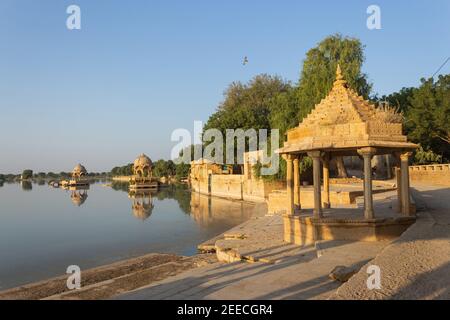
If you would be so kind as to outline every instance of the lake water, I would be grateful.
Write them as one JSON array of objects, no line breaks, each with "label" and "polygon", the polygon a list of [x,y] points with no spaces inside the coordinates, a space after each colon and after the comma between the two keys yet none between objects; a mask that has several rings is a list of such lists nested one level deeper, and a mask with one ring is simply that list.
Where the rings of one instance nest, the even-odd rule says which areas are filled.
[{"label": "lake water", "polygon": [[91,184],[89,190],[70,191],[37,184],[3,184],[0,188],[0,290],[64,274],[69,265],[78,265],[81,270],[149,253],[172,253],[184,255],[194,255],[198,244],[215,236],[246,220],[252,215],[255,208],[254,204],[209,197],[190,192],[186,187],[167,187],[151,194],[132,196],[128,194],[126,185],[114,184],[112,187],[101,183]]}]

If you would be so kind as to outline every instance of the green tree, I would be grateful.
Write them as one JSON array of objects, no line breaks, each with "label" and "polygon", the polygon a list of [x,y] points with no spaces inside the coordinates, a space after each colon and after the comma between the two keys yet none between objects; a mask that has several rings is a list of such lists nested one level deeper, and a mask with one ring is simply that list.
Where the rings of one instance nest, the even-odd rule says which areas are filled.
[{"label": "green tree", "polygon": [[153,171],[153,175],[157,177],[167,177],[169,174],[169,170],[168,163],[164,160],[163,159],[156,161],[154,164]]},{"label": "green tree", "polygon": [[414,160],[414,164],[419,165],[430,164],[434,164],[441,163],[442,161],[442,156],[436,154],[431,150],[429,150],[425,151],[422,146],[419,146],[419,149],[415,151]]},{"label": "green tree", "polygon": [[297,88],[292,87],[285,92],[280,93],[270,100],[269,104],[271,111],[269,121],[271,129],[278,129],[280,136],[280,144],[285,140],[285,135],[288,129],[296,127],[299,123],[299,110]]},{"label": "green tree", "polygon": [[40,173],[37,173],[37,177],[40,179],[44,179],[46,177],[46,173],[42,172],[38,172]]},{"label": "green tree", "polygon": [[376,97],[373,99],[375,103],[382,103],[387,102],[391,106],[395,108],[400,112],[405,114],[409,111],[410,105],[409,101],[413,94],[416,88],[412,87],[403,87],[399,92],[395,92],[389,95],[385,95],[380,98]]},{"label": "green tree", "polygon": [[358,39],[354,38],[344,37],[340,34],[336,34],[328,37],[323,40],[315,47],[309,50],[304,61],[298,88],[298,105],[300,105],[300,118],[306,116],[312,109],[316,105],[326,96],[332,87],[335,78],[337,66],[339,63],[343,75],[350,87],[364,97],[368,99],[372,86],[367,79],[367,75],[362,72],[362,65],[365,59],[364,54],[364,47]]},{"label": "green tree", "polygon": [[24,180],[31,179],[33,176],[33,170],[29,169],[24,169],[26,170],[23,170],[21,177]]},{"label": "green tree", "polygon": [[[325,97],[331,89],[335,78],[336,70],[339,63],[344,77],[350,87],[364,97],[368,99],[372,86],[367,79],[367,75],[362,72],[362,65],[365,59],[364,54],[364,47],[358,39],[346,37],[337,34],[328,37],[323,40],[315,47],[309,50],[303,63],[300,80],[298,86],[298,99],[297,103],[300,107],[298,110],[297,120],[301,121],[313,108],[317,104]],[[338,157],[336,162],[339,176],[346,177],[347,175],[343,162],[342,157]]]},{"label": "green tree", "polygon": [[270,123],[269,121],[270,107],[269,103],[272,98],[283,92],[289,91],[290,85],[279,77],[264,74],[254,77],[248,84],[243,84],[239,82],[233,82],[224,93],[225,100],[219,106],[216,112],[210,117],[205,125],[204,129],[216,128],[220,130],[224,134],[226,129],[248,129],[252,128],[256,130],[261,129],[270,129]]},{"label": "green tree", "polygon": [[190,164],[182,163],[176,165],[176,175],[177,179],[187,178],[189,175],[190,168]]},{"label": "green tree", "polygon": [[410,107],[406,116],[407,120],[406,125],[409,137],[413,142],[420,143],[426,151],[430,150],[439,155],[442,155],[445,160],[450,160],[450,75],[440,76],[436,82],[432,79],[421,79],[421,86],[415,90],[409,100]]},{"label": "green tree", "polygon": [[176,165],[172,160],[168,160],[167,163],[167,174],[170,176],[175,176],[176,174]]}]

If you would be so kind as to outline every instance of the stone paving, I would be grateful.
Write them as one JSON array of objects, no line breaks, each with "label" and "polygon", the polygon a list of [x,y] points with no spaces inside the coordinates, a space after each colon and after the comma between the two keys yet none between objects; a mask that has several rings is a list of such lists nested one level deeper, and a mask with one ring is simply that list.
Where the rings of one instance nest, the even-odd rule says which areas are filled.
[{"label": "stone paving", "polygon": [[374,257],[387,243],[380,243],[336,242],[324,243],[320,251],[313,247],[304,247],[295,255],[290,256],[275,264],[269,264],[260,262],[252,263],[239,262],[229,263],[217,263],[183,273],[147,287],[116,297],[120,299],[248,299],[326,299],[339,287],[340,283],[332,280],[327,276],[337,265],[362,265]]},{"label": "stone paving", "polygon": [[[399,238],[392,242],[358,242],[338,241],[318,242],[315,246],[297,247],[285,244],[275,236],[275,232],[279,232],[280,224],[277,216],[256,218],[230,231],[228,237],[217,241],[220,247],[233,249],[244,262],[223,263],[219,262],[187,271],[139,289],[114,297],[118,299],[312,299],[450,299],[450,188],[442,187],[412,186],[419,210],[417,223],[410,228]],[[330,279],[329,274],[337,265],[359,270],[345,285]],[[381,268],[381,290],[367,290],[367,267],[374,264]],[[386,208],[388,201],[382,201],[381,194],[375,205]],[[257,225],[264,232],[258,233],[251,225]],[[264,239],[269,240],[264,245]]]},{"label": "stone paving", "polygon": [[222,260],[232,262],[228,263],[217,262],[213,264],[188,271],[162,281],[156,282],[144,288],[116,297],[118,299],[149,299],[153,300],[164,299],[327,299],[341,284],[328,278],[330,273],[336,266],[360,267],[377,255],[389,242],[365,242],[331,241],[317,243],[313,246],[301,247],[283,242],[282,218],[278,216],[264,216],[254,218],[239,226],[225,233],[223,239],[215,241],[218,256],[222,255]]},{"label": "stone paving", "polygon": [[373,260],[369,264],[379,266],[381,271],[381,290],[368,290],[366,283],[367,275],[363,269],[340,288],[331,298],[336,299],[450,299],[450,187],[434,187],[423,185],[413,185],[413,195],[421,209],[418,213],[418,221],[412,226],[398,239],[388,246]]}]

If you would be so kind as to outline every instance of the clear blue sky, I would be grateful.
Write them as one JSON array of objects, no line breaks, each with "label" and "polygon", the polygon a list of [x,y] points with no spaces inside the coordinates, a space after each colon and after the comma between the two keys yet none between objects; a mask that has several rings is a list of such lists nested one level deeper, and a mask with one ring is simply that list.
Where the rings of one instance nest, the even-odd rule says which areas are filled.
[{"label": "clear blue sky", "polygon": [[[41,171],[69,171],[78,162],[84,163],[89,171],[109,170],[112,166],[130,162],[143,151],[153,159],[169,158],[172,145],[170,134],[176,128],[193,129],[193,120],[206,120],[222,99],[224,90],[233,80],[247,81],[259,73],[277,74],[296,83],[306,51],[326,36],[337,32],[358,38],[366,45],[364,70],[374,84],[374,91],[385,95],[406,86],[416,86],[421,77],[430,77],[450,54],[450,0],[418,1],[244,1],[209,1],[40,0],[0,0],[0,172],[18,172],[25,168]],[[82,30],[69,31],[66,27],[66,7],[71,4],[80,5],[82,13]],[[382,30],[367,30],[366,25],[366,9],[371,3],[381,6]],[[450,62],[440,72],[450,74]],[[242,66],[243,56],[248,56],[249,64]]]}]

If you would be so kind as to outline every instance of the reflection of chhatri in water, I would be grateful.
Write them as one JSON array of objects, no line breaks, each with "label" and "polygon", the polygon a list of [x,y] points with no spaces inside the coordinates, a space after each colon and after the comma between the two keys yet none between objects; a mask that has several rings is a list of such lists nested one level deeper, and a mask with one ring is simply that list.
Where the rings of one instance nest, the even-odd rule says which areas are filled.
[{"label": "reflection of chhatri in water", "polygon": [[79,164],[77,164],[73,170],[71,174],[71,178],[69,181],[65,180],[61,181],[61,185],[64,187],[84,186],[89,185],[89,181],[86,178],[87,174],[87,170],[86,169],[83,165]]},{"label": "reflection of chhatri in water", "polygon": [[80,206],[84,204],[84,203],[88,197],[88,195],[87,191],[89,188],[89,186],[84,186],[86,187],[69,187],[68,190],[71,190],[71,196],[70,196],[72,201],[76,206]]},{"label": "reflection of chhatri in water", "polygon": [[152,213],[154,207],[152,197],[152,191],[148,190],[141,190],[139,191],[130,191],[128,195],[131,200],[132,198],[132,207],[133,215],[137,218],[143,221],[149,218]]},{"label": "reflection of chhatri in water", "polygon": [[153,165],[151,159],[147,156],[145,154],[141,154],[134,162],[133,167],[133,171],[134,175],[130,179],[129,184],[129,189],[132,190],[153,189],[157,189],[159,185],[157,179],[152,177],[152,169]]}]

